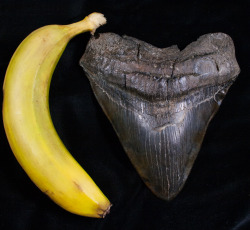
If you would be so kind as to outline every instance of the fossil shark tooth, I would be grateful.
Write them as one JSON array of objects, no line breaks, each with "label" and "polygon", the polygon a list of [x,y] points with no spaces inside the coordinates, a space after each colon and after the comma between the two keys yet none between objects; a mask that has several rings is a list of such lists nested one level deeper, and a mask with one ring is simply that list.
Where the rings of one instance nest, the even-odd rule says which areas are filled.
[{"label": "fossil shark tooth", "polygon": [[184,50],[180,51],[177,46],[161,49],[134,38],[126,36],[121,36],[111,33],[104,33],[90,39],[80,63],[88,77],[95,95],[104,112],[112,124],[130,160],[147,186],[151,189],[154,194],[163,199],[170,200],[178,194],[184,185],[199,151],[209,122],[217,111],[228,90],[240,72],[235,56],[233,41],[227,34],[217,33],[203,35],[196,41],[188,45]]}]

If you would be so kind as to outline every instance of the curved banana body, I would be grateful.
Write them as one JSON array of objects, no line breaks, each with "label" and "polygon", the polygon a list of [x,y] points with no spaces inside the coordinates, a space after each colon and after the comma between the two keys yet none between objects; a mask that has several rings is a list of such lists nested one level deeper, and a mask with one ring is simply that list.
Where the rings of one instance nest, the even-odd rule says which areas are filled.
[{"label": "curved banana body", "polygon": [[94,32],[97,27],[107,22],[102,14],[97,13],[93,13],[81,21],[70,25],[51,25],[43,27],[31,33],[19,46],[15,52],[9,64],[5,77],[4,85],[3,116],[4,125],[7,137],[13,152],[16,158],[33,182],[56,203],[65,209],[73,213],[85,216],[94,217],[104,217],[110,207],[110,203],[89,176],[70,154],[60,139],[55,129],[51,119],[49,108],[49,90],[51,78],[55,68],[67,44],[71,38],[78,34],[86,31],[90,31]]}]

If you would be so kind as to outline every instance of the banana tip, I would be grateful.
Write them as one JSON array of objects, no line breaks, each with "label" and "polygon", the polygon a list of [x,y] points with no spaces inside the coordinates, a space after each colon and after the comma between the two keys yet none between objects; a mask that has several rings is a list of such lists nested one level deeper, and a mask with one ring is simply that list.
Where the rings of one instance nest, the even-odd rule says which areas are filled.
[{"label": "banana tip", "polygon": [[91,32],[91,33],[93,36],[95,32],[98,27],[102,25],[106,24],[107,21],[103,14],[99,13],[95,13],[97,12],[93,13],[88,16],[90,24],[91,23],[93,27],[93,28]]},{"label": "banana tip", "polygon": [[100,216],[101,218],[105,218],[106,215],[110,213],[110,209],[112,205],[111,203],[108,208],[104,211],[103,212]]}]

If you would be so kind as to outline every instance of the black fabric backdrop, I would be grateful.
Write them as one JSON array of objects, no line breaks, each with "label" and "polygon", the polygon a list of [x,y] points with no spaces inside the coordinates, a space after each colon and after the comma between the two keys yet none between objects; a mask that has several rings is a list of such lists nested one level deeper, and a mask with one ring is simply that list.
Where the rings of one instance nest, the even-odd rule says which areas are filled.
[{"label": "black fabric backdrop", "polygon": [[114,32],[121,35],[126,34],[140,39],[159,47],[166,47],[176,44],[182,49],[201,35],[212,32],[223,32],[229,34],[235,42],[236,56],[241,69],[239,77],[229,91],[219,111],[210,124],[200,152],[185,186],[179,195],[172,202],[166,202],[155,197],[143,183],[128,159],[111,125],[101,109],[94,96],[87,78],[78,63],[90,37],[88,33],[77,36],[69,43],[59,62],[52,79],[50,95],[50,107],[53,121],[62,140],[75,158],[89,174],[113,204],[110,214],[104,219],[95,219],[78,216],[65,211],[55,204],[34,185],[19,165],[11,151],[4,132],[3,125],[1,125],[0,153],[0,229],[71,229],[96,229],[125,230],[140,229],[179,230],[250,229],[250,150],[249,146],[250,114],[250,76],[249,60],[250,56],[249,33],[250,1],[199,1],[174,1],[147,0],[143,1],[87,0],[61,1],[43,0],[0,0],[0,76],[3,81],[8,62],[18,45],[31,31],[48,24],[66,24],[78,21],[93,11],[103,12],[109,23],[101,28],[97,32]]}]

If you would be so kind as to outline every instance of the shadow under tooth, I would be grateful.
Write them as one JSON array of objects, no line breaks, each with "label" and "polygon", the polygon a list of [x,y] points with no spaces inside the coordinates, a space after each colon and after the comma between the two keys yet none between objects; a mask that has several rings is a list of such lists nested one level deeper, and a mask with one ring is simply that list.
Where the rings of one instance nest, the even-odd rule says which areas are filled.
[{"label": "shadow under tooth", "polygon": [[[229,88],[236,78],[240,71],[234,55],[234,47],[231,38],[227,35],[221,33],[204,35],[181,51],[175,47],[160,49],[146,43],[130,37],[121,37],[112,33],[100,34],[98,39],[91,39],[80,62],[90,81],[94,93],[105,114],[111,122],[130,160],[148,187],[159,197],[166,200],[172,200],[180,191],[184,185],[201,146],[208,124],[218,109]],[[137,58],[138,50],[140,59]]]}]

